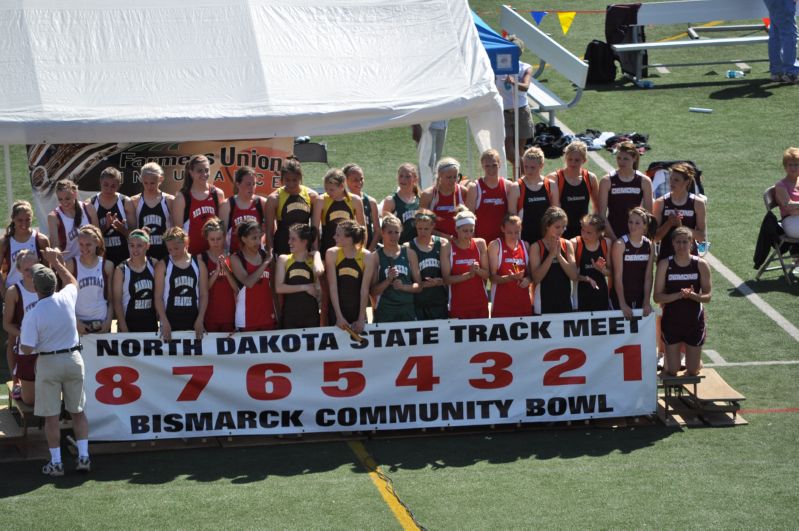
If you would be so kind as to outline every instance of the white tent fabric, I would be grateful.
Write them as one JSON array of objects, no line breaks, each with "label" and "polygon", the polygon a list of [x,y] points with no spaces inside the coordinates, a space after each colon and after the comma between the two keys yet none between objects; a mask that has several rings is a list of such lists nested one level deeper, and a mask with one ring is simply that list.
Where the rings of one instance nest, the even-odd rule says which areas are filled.
[{"label": "white tent fabric", "polygon": [[466,115],[480,149],[503,146],[501,103],[495,88],[490,63],[478,37],[466,0],[219,0],[79,0],[0,0],[0,144],[207,140],[219,140],[337,134],[406,125]]}]

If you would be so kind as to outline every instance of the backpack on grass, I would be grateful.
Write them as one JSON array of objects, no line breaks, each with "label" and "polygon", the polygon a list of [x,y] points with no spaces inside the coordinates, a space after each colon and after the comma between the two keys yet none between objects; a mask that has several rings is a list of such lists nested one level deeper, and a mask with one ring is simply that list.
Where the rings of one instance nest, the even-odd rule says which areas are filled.
[{"label": "backpack on grass", "polygon": [[587,46],[584,57],[589,66],[587,76],[587,84],[604,84],[611,83],[615,80],[617,72],[617,68],[615,63],[616,57],[614,52],[610,45],[602,41],[596,40],[592,40]]}]

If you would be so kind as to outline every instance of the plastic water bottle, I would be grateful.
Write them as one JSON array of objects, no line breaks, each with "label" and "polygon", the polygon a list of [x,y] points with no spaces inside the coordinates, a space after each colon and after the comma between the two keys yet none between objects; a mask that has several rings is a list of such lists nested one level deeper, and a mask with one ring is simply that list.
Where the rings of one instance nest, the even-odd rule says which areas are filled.
[{"label": "plastic water bottle", "polygon": [[647,89],[653,88],[654,87],[654,83],[652,81],[648,80],[635,80],[635,85],[640,88]]},{"label": "plastic water bottle", "polygon": [[743,71],[739,70],[728,70],[726,73],[726,77],[729,78],[742,78],[746,75]]}]

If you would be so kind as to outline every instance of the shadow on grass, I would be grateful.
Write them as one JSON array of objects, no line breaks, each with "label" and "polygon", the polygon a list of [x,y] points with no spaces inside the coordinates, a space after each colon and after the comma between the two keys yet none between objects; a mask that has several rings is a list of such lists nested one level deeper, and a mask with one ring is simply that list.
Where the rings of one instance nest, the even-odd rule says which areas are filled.
[{"label": "shadow on grass", "polygon": [[[82,476],[74,472],[74,457],[63,451],[66,475],[59,478],[48,478],[39,473],[44,462],[34,461],[4,463],[0,491],[0,498],[22,495],[52,484],[58,489],[73,489],[88,483],[95,484],[125,482],[135,485],[162,485],[177,481],[193,481],[202,483],[223,482],[246,484],[264,481],[272,477],[292,477],[330,472],[344,467],[351,472],[359,474],[366,472],[345,441],[246,448],[214,448],[92,456],[93,472]],[[456,467],[467,467],[479,462],[506,463],[522,459],[548,459],[606,455],[616,452],[627,454],[650,446],[672,434],[674,430],[658,427],[642,427],[637,429],[590,429],[501,432],[487,431],[481,434],[399,439],[374,439],[364,442],[379,464],[388,470]]]},{"label": "shadow on grass", "polygon": [[674,430],[657,426],[622,429],[596,429],[542,430],[499,433],[491,432],[463,437],[447,437],[424,439],[386,439],[369,441],[366,446],[378,462],[389,471],[400,469],[421,469],[429,466],[434,469],[471,466],[479,462],[496,463],[508,463],[525,459],[547,460],[552,459],[570,459],[588,456],[603,456],[615,453],[629,454],[641,449],[649,447],[673,434]]},{"label": "shadow on grass", "polygon": [[763,99],[773,96],[773,89],[791,86],[789,85],[773,82],[768,79],[737,79],[717,78],[720,74],[709,72],[705,76],[713,76],[712,80],[689,82],[670,82],[664,78],[655,76],[646,79],[654,84],[650,89],[643,89],[637,86],[630,79],[620,79],[608,84],[596,85],[590,85],[585,89],[596,92],[640,91],[645,90],[650,91],[684,89],[707,87],[719,87],[719,90],[708,93],[708,98],[714,100],[728,100],[744,98],[753,99]]},{"label": "shadow on grass", "polygon": [[[775,276],[758,280],[750,279],[745,281],[745,285],[749,287],[755,294],[772,293],[778,292],[795,295],[799,295],[799,283],[794,275],[794,279],[790,285],[786,281],[780,272],[776,272]],[[729,296],[739,298],[745,296],[735,288],[729,288],[728,291]]]}]

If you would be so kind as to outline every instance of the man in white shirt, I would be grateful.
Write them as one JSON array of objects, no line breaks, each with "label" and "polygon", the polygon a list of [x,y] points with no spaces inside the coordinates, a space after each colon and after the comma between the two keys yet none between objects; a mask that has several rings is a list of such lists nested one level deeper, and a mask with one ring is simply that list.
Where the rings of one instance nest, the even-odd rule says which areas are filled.
[{"label": "man in white shirt", "polygon": [[[34,265],[32,270],[35,289],[39,297],[37,305],[25,314],[21,327],[20,343],[23,354],[39,353],[36,374],[36,397],[34,411],[35,415],[45,417],[45,432],[51,458],[41,471],[47,476],[62,476],[64,472],[60,449],[60,428],[59,419],[62,393],[65,406],[71,416],[79,454],[76,471],[88,472],[91,466],[88,451],[88,421],[83,410],[85,402],[84,383],[84,368],[76,325],[75,305],[77,300],[77,281],[66,268],[58,250],[49,248],[43,252],[45,258],[55,271],[41,264]],[[64,286],[59,292],[55,291],[57,282],[56,271]]]}]

